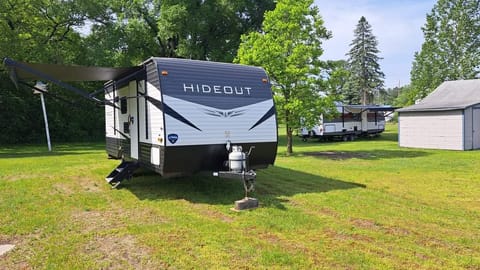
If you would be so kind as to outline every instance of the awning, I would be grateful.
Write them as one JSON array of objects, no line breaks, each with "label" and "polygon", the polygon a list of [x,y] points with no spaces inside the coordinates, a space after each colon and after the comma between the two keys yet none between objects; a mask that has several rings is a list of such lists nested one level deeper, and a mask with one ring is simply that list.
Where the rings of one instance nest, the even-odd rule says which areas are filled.
[{"label": "awning", "polygon": [[105,81],[114,80],[128,74],[142,69],[141,66],[115,68],[113,67],[104,67],[82,66],[48,64],[28,63],[17,61],[8,58],[4,58],[4,65],[9,68],[14,72],[17,79],[26,80],[48,80],[48,77],[57,79],[56,80],[73,82],[74,81]]},{"label": "awning", "polygon": [[342,105],[343,108],[347,111],[354,113],[360,113],[364,111],[377,112],[392,112],[399,108],[397,107],[390,106],[384,105]]},{"label": "awning", "polygon": [[107,100],[100,100],[94,96],[99,92],[97,91],[90,93],[64,82],[85,81],[104,81],[115,80],[136,72],[142,70],[141,66],[123,68],[101,67],[71,66],[51,64],[36,64],[17,61],[5,57],[3,63],[10,71],[10,77],[18,88],[19,81],[40,80],[50,82],[75,93],[85,98],[100,104],[110,105],[115,107],[115,104]]}]

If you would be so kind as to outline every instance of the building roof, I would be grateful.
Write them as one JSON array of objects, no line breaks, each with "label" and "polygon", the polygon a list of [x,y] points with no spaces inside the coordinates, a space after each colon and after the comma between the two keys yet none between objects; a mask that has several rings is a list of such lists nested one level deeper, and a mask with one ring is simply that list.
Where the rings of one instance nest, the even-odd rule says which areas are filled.
[{"label": "building roof", "polygon": [[472,80],[466,80],[448,81],[444,82],[431,93],[417,104],[397,110],[399,112],[426,111],[443,111],[463,109],[480,103],[480,79],[474,79]]}]

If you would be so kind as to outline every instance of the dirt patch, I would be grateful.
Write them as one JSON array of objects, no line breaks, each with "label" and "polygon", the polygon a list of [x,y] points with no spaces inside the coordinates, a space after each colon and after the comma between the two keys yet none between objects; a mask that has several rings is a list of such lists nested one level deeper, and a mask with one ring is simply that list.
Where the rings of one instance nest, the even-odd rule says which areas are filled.
[{"label": "dirt patch", "polygon": [[2,256],[0,256],[0,269],[18,269],[22,270],[33,269],[28,262],[28,258],[34,257],[34,252],[31,246],[38,240],[42,238],[42,231],[34,231],[33,233],[25,235],[21,235],[9,236],[0,234],[0,245],[5,244],[11,244],[15,245],[15,248]]},{"label": "dirt patch", "polygon": [[113,211],[109,210],[110,211],[84,211],[74,212],[71,217],[74,224],[79,224],[83,232],[101,231],[102,230],[122,227],[123,221],[119,216],[117,211]]},{"label": "dirt patch", "polygon": [[67,196],[74,194],[76,192],[73,186],[69,183],[56,183],[52,185],[52,193],[68,195]]},{"label": "dirt patch", "polygon": [[120,228],[125,226],[125,224],[134,224],[138,225],[157,224],[168,222],[168,219],[151,209],[145,208],[136,208],[134,209],[117,209],[98,211],[100,210],[90,211],[77,211],[72,213],[71,218],[73,223],[78,223],[84,232],[89,232],[115,228]]},{"label": "dirt patch", "polygon": [[5,236],[7,235],[1,235],[0,233],[0,245],[8,244],[12,244],[13,242],[13,237]]},{"label": "dirt patch", "polygon": [[158,212],[151,208],[139,207],[140,208],[128,209],[122,209],[120,210],[122,214],[126,216],[126,217],[131,223],[149,225],[164,223],[166,223],[170,221],[167,217],[163,216]]},{"label": "dirt patch", "polygon": [[1,179],[8,182],[13,182],[22,180],[26,179],[31,178],[31,175],[16,174],[14,175],[10,175],[2,176]]},{"label": "dirt patch", "polygon": [[230,223],[234,221],[234,218],[216,210],[211,208],[210,206],[201,204],[197,204],[191,203],[191,207],[198,211],[201,215],[214,220],[218,220],[223,222]]},{"label": "dirt patch", "polygon": [[350,220],[352,224],[356,227],[366,229],[373,230],[377,230],[382,226],[380,226],[372,220],[364,219],[360,219],[356,218],[358,219],[352,219]]},{"label": "dirt patch", "polygon": [[307,152],[303,154],[306,156],[311,156],[321,158],[325,158],[335,160],[340,160],[356,158],[370,158],[371,156],[365,153],[342,152],[340,151],[324,151],[322,152]]},{"label": "dirt patch", "polygon": [[168,268],[167,263],[160,263],[153,259],[153,252],[147,247],[140,244],[134,236],[130,235],[108,235],[104,236],[96,236],[85,245],[83,252],[90,256],[96,257],[96,263],[103,269],[159,269]]},{"label": "dirt patch", "polygon": [[71,195],[78,192],[93,192],[97,193],[102,191],[101,185],[106,184],[97,180],[99,179],[93,179],[86,176],[73,176],[75,177],[70,177],[63,182],[60,182],[53,184],[53,192],[67,195]]},{"label": "dirt patch", "polygon": [[373,242],[374,239],[368,236],[359,234],[351,234],[339,232],[328,228],[323,231],[326,236],[335,240],[348,241],[354,241],[354,242],[358,241],[369,242]]},{"label": "dirt patch", "polygon": [[95,179],[88,177],[84,176],[80,176],[76,178],[74,178],[74,182],[81,187],[83,191],[92,192],[98,192],[102,191],[102,189],[101,185],[106,186],[105,182],[101,182],[97,180],[99,179]]},{"label": "dirt patch", "polygon": [[384,230],[387,234],[399,236],[406,236],[412,233],[407,229],[399,227],[393,226],[395,227],[385,227]]},{"label": "dirt patch", "polygon": [[263,232],[255,235],[257,237],[265,241],[274,246],[280,247],[289,253],[294,254],[300,253],[308,255],[308,257],[312,259],[315,265],[319,265],[321,261],[320,262],[321,255],[314,250],[308,248],[301,243],[291,240],[283,239],[272,233],[268,232]]},{"label": "dirt patch", "polygon": [[329,208],[324,208],[326,207],[322,208],[318,211],[318,212],[324,215],[337,218],[341,216],[335,211]]}]

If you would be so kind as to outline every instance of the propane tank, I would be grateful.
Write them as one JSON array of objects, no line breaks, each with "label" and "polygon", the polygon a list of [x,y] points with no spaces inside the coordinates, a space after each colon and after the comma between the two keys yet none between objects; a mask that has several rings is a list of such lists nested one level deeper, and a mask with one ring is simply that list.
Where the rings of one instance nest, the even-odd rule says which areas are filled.
[{"label": "propane tank", "polygon": [[246,155],[243,151],[242,153],[242,148],[243,147],[234,145],[233,147],[232,145],[232,152],[229,153],[229,168],[231,171],[238,172],[242,172],[246,167]]}]

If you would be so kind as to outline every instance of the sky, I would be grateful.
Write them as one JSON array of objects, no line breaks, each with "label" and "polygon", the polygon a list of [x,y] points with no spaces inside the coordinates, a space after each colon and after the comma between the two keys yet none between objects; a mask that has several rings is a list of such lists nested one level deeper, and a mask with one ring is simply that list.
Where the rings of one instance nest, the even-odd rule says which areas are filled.
[{"label": "sky", "polygon": [[324,42],[322,59],[329,60],[347,59],[346,53],[351,49],[349,45],[354,38],[353,32],[361,16],[365,17],[372,27],[372,31],[378,41],[379,56],[383,58],[380,62],[381,68],[385,75],[385,86],[389,88],[409,84],[410,80],[410,72],[415,52],[420,51],[424,38],[421,29],[426,21],[426,14],[430,12],[437,1],[431,0],[314,0],[315,5],[319,7],[319,11],[324,20],[324,24],[328,30],[332,31],[333,37]]}]

